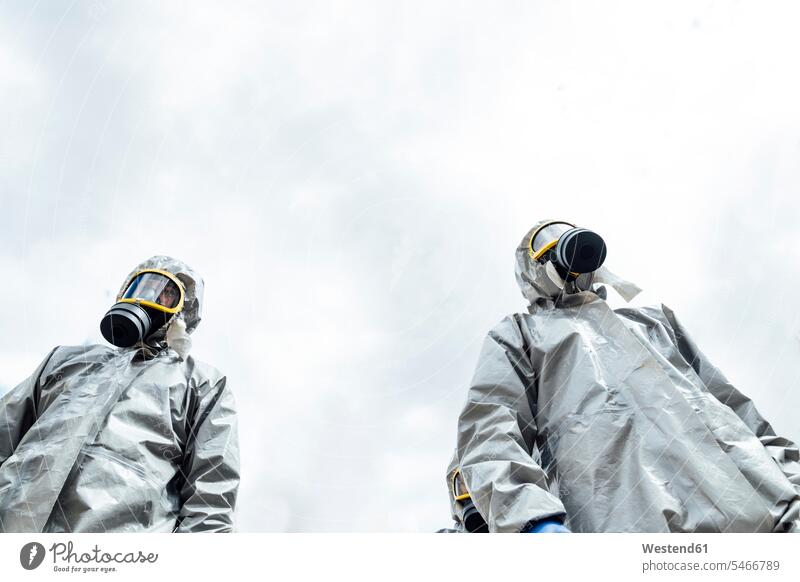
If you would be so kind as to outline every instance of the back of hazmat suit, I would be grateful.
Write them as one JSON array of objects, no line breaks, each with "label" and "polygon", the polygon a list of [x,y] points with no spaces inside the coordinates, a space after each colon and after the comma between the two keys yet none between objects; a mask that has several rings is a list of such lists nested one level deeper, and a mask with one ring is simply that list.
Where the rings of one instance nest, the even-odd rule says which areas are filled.
[{"label": "back of hazmat suit", "polygon": [[235,404],[223,374],[188,355],[189,335],[201,321],[203,280],[182,262],[161,255],[144,262],[131,273],[117,300],[140,271],[167,272],[181,284],[183,310],[136,345],[124,349],[100,346],[56,347],[29,378],[0,400],[0,532],[231,532],[239,478],[239,461]]},{"label": "back of hazmat suit", "polygon": [[559,281],[550,265],[532,258],[531,238],[544,221],[529,231],[516,251],[516,277],[529,304],[528,313],[509,315],[490,331],[485,340],[458,425],[456,451],[447,475],[453,517],[463,525],[465,505],[478,512],[489,532],[529,532],[532,524],[557,521],[576,532],[783,532],[800,530],[800,455],[796,444],[777,435],[756,409],[701,352],[671,310],[663,305],[611,310],[599,282],[606,282],[629,300],[638,291],[603,268],[568,283]]}]

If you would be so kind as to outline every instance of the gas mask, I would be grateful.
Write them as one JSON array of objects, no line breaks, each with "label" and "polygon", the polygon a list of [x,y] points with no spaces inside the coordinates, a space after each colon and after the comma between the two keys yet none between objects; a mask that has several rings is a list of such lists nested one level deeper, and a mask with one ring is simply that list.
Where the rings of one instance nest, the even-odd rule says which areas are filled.
[{"label": "gas mask", "polygon": [[[595,294],[606,300],[606,289],[601,285],[606,285],[614,289],[627,303],[642,291],[637,285],[618,276],[603,266],[607,252],[604,240],[596,233],[587,229],[577,227],[564,221],[546,221],[534,230],[526,242],[528,258],[533,265],[533,269],[542,273],[537,283],[539,290],[549,296],[588,291],[596,287]],[[526,285],[534,284],[531,279],[526,284],[524,276],[518,272],[518,278]]]},{"label": "gas mask", "polygon": [[546,222],[534,232],[530,239],[529,254],[533,261],[545,263],[550,277],[563,288],[566,282],[575,281],[583,275],[592,273],[601,267],[607,255],[605,241],[596,233],[584,228],[578,228],[569,223],[557,221]]},{"label": "gas mask", "polygon": [[117,303],[105,314],[100,325],[101,333],[108,342],[118,347],[127,348],[142,342],[153,333],[163,327],[177,314],[183,309],[185,298],[185,288],[177,277],[166,271],[155,269],[145,269],[134,275],[123,292],[117,299]]}]

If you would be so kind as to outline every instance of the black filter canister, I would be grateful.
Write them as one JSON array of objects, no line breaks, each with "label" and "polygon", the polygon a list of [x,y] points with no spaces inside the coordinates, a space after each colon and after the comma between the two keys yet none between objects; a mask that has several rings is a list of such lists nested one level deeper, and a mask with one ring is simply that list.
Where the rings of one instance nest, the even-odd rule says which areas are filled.
[{"label": "black filter canister", "polygon": [[560,237],[555,249],[556,258],[555,262],[564,272],[589,273],[598,269],[605,260],[607,252],[604,240],[596,233],[587,229],[577,228],[568,231]]},{"label": "black filter canister", "polygon": [[100,329],[103,336],[109,343],[119,347],[130,347],[141,341],[148,336],[152,325],[152,321],[146,310],[138,305],[132,303],[118,302],[104,316],[100,324]]},{"label": "black filter canister", "polygon": [[463,500],[462,522],[467,532],[474,533],[488,533],[488,527],[485,521],[475,506],[471,499]]}]

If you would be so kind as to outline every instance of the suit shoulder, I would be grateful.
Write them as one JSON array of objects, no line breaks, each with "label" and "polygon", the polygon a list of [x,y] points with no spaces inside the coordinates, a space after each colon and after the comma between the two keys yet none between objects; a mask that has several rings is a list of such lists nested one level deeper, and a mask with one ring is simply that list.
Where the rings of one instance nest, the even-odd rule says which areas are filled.
[{"label": "suit shoulder", "polygon": [[51,352],[50,359],[50,366],[62,365],[72,363],[83,363],[96,361],[113,355],[114,350],[107,346],[96,344],[86,344],[88,345],[68,346],[56,346]]},{"label": "suit shoulder", "polygon": [[220,370],[213,366],[195,358],[190,355],[187,358],[186,363],[190,369],[192,378],[194,379],[199,389],[206,384],[209,388],[222,383],[223,387],[226,381],[226,376]]},{"label": "suit shoulder", "polygon": [[672,313],[670,309],[661,303],[638,306],[625,306],[614,309],[615,313],[633,315],[638,314],[646,316],[653,319],[664,320],[667,318],[667,313]]},{"label": "suit shoulder", "polygon": [[493,340],[501,345],[521,347],[530,342],[532,334],[535,334],[535,327],[534,316],[524,313],[515,313],[508,315],[498,322],[487,334],[487,339]]},{"label": "suit shoulder", "polygon": [[489,330],[489,335],[506,332],[516,329],[519,330],[527,323],[527,314],[519,313],[514,313],[505,316]]}]

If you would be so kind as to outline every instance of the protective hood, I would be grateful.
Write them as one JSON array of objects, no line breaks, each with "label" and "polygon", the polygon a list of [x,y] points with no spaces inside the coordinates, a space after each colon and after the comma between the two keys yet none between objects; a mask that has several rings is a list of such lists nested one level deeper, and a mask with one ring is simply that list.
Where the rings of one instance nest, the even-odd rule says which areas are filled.
[{"label": "protective hood", "polygon": [[183,284],[185,288],[185,300],[183,310],[178,314],[171,318],[170,322],[149,336],[146,341],[149,347],[162,350],[166,345],[172,348],[185,360],[191,345],[191,340],[189,336],[197,327],[201,320],[204,285],[203,280],[193,269],[180,260],[167,256],[153,256],[136,266],[126,278],[117,296],[117,301],[121,299],[133,278],[141,271],[147,269],[157,269],[166,271],[176,276]]},{"label": "protective hood", "polygon": [[583,274],[573,282],[563,282],[550,262],[542,263],[533,260],[529,253],[530,240],[536,230],[542,225],[553,221],[546,219],[538,222],[527,232],[520,242],[516,250],[515,274],[522,293],[531,305],[554,302],[557,304],[566,301],[580,300],[578,294],[589,291],[605,299],[605,289],[599,284],[606,284],[614,289],[629,303],[641,290],[638,286],[617,276],[604,266],[592,273]]}]

